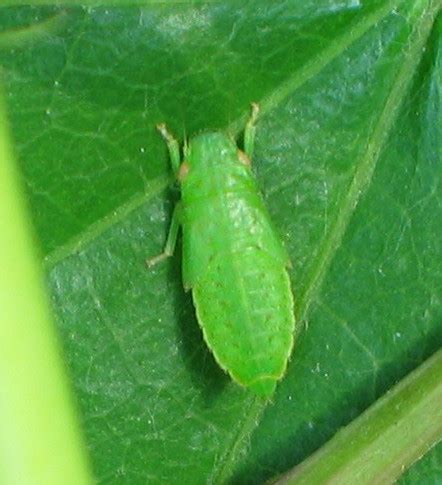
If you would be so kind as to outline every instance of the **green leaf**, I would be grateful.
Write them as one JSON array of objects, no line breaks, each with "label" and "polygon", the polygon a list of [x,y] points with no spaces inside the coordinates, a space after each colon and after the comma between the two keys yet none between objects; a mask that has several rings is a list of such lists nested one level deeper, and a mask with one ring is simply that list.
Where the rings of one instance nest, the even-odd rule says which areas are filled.
[{"label": "green leaf", "polygon": [[[184,482],[262,482],[302,461],[442,345],[442,288],[440,226],[442,211],[440,148],[440,1],[345,1],[259,2],[162,5],[126,8],[11,7],[0,10],[0,23],[9,30],[0,35],[0,53],[7,84],[11,123],[45,262],[56,316],[83,415],[84,426],[97,477],[102,482]],[[284,239],[293,263],[291,271],[300,331],[286,378],[281,382],[271,404],[266,407],[223,375],[202,341],[190,297],[181,287],[180,255],[148,272],[143,260],[161,252],[176,194],[171,188],[166,147],[153,127],[162,120],[182,139],[204,129],[229,129],[238,135],[252,100],[261,104],[263,114],[258,124],[254,167],[276,225]],[[438,476],[433,462],[416,476]],[[442,463],[440,446],[433,460]]]}]

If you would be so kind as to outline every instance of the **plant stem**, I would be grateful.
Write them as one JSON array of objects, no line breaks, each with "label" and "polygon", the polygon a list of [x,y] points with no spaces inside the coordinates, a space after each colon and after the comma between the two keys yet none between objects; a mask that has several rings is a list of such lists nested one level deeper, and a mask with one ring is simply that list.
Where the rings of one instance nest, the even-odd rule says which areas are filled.
[{"label": "plant stem", "polygon": [[26,206],[9,142],[6,116],[0,91],[0,346],[0,484],[5,485],[81,485],[91,483],[89,468],[74,409],[45,292]]},{"label": "plant stem", "polygon": [[349,425],[341,430],[325,445],[306,460],[276,482],[280,484],[334,484],[347,485],[354,484],[393,483],[409,467],[442,439],[442,348],[414,371],[407,376]]}]

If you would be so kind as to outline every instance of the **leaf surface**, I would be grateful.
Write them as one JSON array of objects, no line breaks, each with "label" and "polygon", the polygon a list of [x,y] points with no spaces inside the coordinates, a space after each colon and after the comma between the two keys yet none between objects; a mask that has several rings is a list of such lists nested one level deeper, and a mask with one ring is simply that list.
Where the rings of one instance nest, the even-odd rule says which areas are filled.
[{"label": "leaf surface", "polygon": [[[45,261],[53,303],[80,406],[97,478],[104,483],[122,480],[128,483],[165,482],[201,483],[226,481],[259,483],[299,463],[441,345],[442,288],[440,226],[442,211],[440,148],[440,25],[437,2],[323,2],[249,2],[242,4],[155,5],[127,8],[99,8],[11,7],[0,10],[0,23],[9,29],[0,42],[12,126]],[[190,298],[181,286],[180,255],[147,272],[143,260],[162,251],[176,194],[171,187],[166,149],[154,126],[163,120],[180,139],[205,129],[221,129],[239,133],[252,100],[261,104],[263,113],[257,129],[255,170],[274,220],[293,261],[291,272],[300,332],[288,372],[268,407],[232,382],[218,368],[202,340]],[[438,447],[416,477],[440,475],[441,451]],[[403,480],[413,483],[413,470]]]}]

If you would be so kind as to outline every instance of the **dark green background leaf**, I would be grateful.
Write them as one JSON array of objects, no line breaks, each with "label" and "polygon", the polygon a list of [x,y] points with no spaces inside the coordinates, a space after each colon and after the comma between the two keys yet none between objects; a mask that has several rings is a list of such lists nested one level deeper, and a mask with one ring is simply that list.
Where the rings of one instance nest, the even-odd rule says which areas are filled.
[{"label": "dark green background leaf", "polygon": [[[238,4],[147,6],[143,8],[5,8],[0,11],[0,23],[10,31],[0,44],[14,136],[46,264],[54,307],[78,398],[97,477],[101,482],[168,482],[199,483],[228,479],[239,483],[260,482],[300,462],[442,344],[442,288],[440,225],[442,214],[440,147],[440,22],[435,24],[436,2],[322,2],[251,2]],[[292,277],[298,315],[305,321],[287,374],[268,408],[234,384],[219,370],[202,341],[190,298],[181,288],[179,256],[148,272],[143,259],[158,253],[164,242],[173,202],[166,149],[153,126],[164,120],[180,138],[206,128],[232,129],[236,134],[252,100],[262,103],[263,114],[258,126],[255,169],[272,214],[293,260]],[[441,446],[403,479],[409,483],[440,476]]]}]

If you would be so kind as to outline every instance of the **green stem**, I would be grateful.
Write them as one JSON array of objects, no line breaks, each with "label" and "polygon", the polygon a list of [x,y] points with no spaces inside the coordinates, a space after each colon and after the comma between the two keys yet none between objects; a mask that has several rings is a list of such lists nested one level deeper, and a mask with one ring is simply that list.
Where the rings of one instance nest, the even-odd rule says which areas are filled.
[{"label": "green stem", "polygon": [[43,280],[29,222],[28,215],[9,141],[6,116],[0,91],[0,346],[0,484],[5,485],[81,485],[91,483],[89,468],[61,358],[47,299],[43,287]]},{"label": "green stem", "polygon": [[442,348],[387,393],[349,425],[341,430],[325,445],[306,460],[276,482],[280,484],[312,485],[325,483],[344,485],[356,484],[360,485],[378,483],[386,484],[392,483],[409,467],[442,439]]}]

